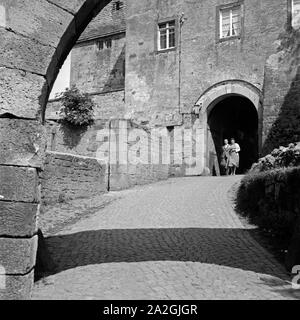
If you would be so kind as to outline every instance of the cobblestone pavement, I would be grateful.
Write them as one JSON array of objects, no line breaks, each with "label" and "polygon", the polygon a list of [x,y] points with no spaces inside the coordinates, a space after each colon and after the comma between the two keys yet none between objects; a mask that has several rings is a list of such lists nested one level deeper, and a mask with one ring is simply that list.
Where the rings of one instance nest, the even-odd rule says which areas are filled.
[{"label": "cobblestone pavement", "polygon": [[174,179],[110,194],[117,198],[93,214],[63,229],[57,234],[49,236],[46,240],[52,257],[57,266],[56,271],[35,283],[33,299],[293,299],[300,298],[299,292],[291,289],[290,277],[272,255],[251,237],[251,229],[247,230],[242,224],[234,211],[227,192],[241,178],[237,177],[193,177]]}]

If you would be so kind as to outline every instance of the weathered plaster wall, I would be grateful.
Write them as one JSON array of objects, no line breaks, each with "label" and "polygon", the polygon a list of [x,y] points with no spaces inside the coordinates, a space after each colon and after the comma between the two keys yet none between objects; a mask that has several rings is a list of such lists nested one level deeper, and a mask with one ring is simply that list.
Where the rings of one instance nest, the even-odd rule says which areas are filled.
[{"label": "weathered plaster wall", "polygon": [[100,141],[97,142],[97,135],[98,131],[108,128],[108,123],[105,121],[97,120],[92,126],[83,128],[71,126],[66,124],[60,124],[55,121],[47,121],[46,125],[47,131],[47,143],[49,151],[53,151],[81,156],[96,157],[97,149],[101,146],[102,142]]},{"label": "weathered plaster wall", "polygon": [[[138,185],[148,184],[156,181],[168,179],[170,166],[169,163],[164,163],[162,156],[161,141],[155,139],[154,135],[150,132],[148,128],[137,125],[131,121],[125,120],[116,120],[111,122],[111,131],[115,135],[111,136],[111,158],[110,169],[109,186],[111,191],[126,189]],[[113,145],[116,141],[118,145],[116,153]]]},{"label": "weathered plaster wall", "polygon": [[[237,79],[246,81],[262,90],[264,83],[264,68],[266,59],[274,50],[279,36],[284,29],[287,19],[288,13],[286,0],[244,0],[244,32],[241,38],[222,42],[216,41],[217,27],[217,6],[231,1],[218,0],[202,1],[195,0],[189,1],[180,0],[172,1],[142,0],[137,3],[132,0],[127,2],[127,12],[126,73],[126,114],[137,118],[145,118],[156,124],[169,124],[180,121],[179,112],[189,113],[197,100],[203,92],[218,82],[231,79]],[[183,11],[185,20],[181,29],[181,42],[179,38],[179,25],[177,30],[178,38],[176,50],[157,54],[155,37],[157,23],[162,19],[178,19]],[[179,75],[180,77],[180,101],[179,96]],[[179,56],[181,60],[181,66],[179,71]]]},{"label": "weathered plaster wall", "polygon": [[[95,111],[95,119],[108,119],[112,117],[122,117],[124,113],[125,100],[124,99],[125,73],[125,42],[126,20],[126,2],[121,0],[119,10],[116,7],[116,1],[113,1],[102,10],[89,24],[80,37],[77,43],[71,51],[71,75],[70,84],[75,85],[83,92],[91,94],[98,107]],[[56,104],[51,102],[47,104],[49,109]],[[106,42],[111,42],[111,46],[107,47]],[[49,119],[49,110],[47,110],[47,116]],[[100,41],[103,45],[98,45]]]},{"label": "weathered plaster wall", "polygon": [[[230,1],[219,0],[207,1],[190,1],[185,11],[185,15],[187,19],[182,29],[183,46],[182,44],[183,58],[182,67],[183,71],[182,79],[183,77],[182,91],[183,109],[188,110],[200,94],[216,83],[230,79],[244,80],[262,90],[264,82],[264,67],[266,59],[274,50],[274,46],[279,35],[284,29],[288,13],[286,0],[268,0],[264,1],[256,0],[244,0],[244,22],[243,33],[240,39],[231,40],[220,42],[216,40],[217,25],[216,18],[216,6],[226,3],[230,3]],[[198,12],[197,16],[194,12]]]},{"label": "weathered plaster wall", "polygon": [[[125,108],[124,99],[125,91],[121,89],[113,92],[109,92],[98,94],[94,94],[90,95],[91,99],[95,102],[94,116],[94,120],[108,120],[112,118],[121,117],[123,116]],[[48,102],[46,112],[46,120],[59,120],[59,111],[62,106],[60,100],[53,100]]]},{"label": "weathered plaster wall", "polygon": [[137,2],[130,0],[127,4],[126,50],[126,116],[133,118],[138,122],[149,121],[161,125],[168,123],[169,125],[181,123],[181,117],[179,113],[178,97],[179,91],[178,67],[179,61],[178,54],[178,50],[174,50],[163,53],[157,53],[155,40],[157,31],[156,26],[159,20],[168,17],[176,17],[181,11],[181,1],[146,1],[144,0]]},{"label": "weathered plaster wall", "polygon": [[[42,201],[47,204],[70,199],[98,195],[105,191],[112,190],[120,190],[161,180],[167,179],[169,175],[170,165],[162,161],[162,152],[158,144],[152,144],[155,138],[151,136],[149,131],[126,120],[113,120],[110,125],[110,129],[105,122],[99,122],[84,133],[79,140],[79,132],[70,127],[64,136],[68,141],[64,140],[61,129],[55,125],[55,142],[51,141],[52,151],[48,151],[42,176]],[[109,163],[109,170],[98,162]],[[76,142],[76,146],[70,146]]]},{"label": "weathered plaster wall", "polygon": [[74,84],[82,91],[88,93],[102,93],[124,89],[125,73],[125,33],[122,33],[105,38],[105,41],[111,41],[111,48],[106,48],[105,43],[103,48],[99,49],[97,45],[98,40],[91,40],[86,42],[82,42],[78,44],[73,48],[71,56],[71,85]]},{"label": "weathered plaster wall", "polygon": [[287,145],[290,143],[300,141],[300,69],[299,65],[300,61],[300,32],[287,28],[286,32],[282,33],[279,40],[276,52],[269,57],[266,64],[265,73],[264,103],[263,126],[263,153],[267,154],[280,145]]}]

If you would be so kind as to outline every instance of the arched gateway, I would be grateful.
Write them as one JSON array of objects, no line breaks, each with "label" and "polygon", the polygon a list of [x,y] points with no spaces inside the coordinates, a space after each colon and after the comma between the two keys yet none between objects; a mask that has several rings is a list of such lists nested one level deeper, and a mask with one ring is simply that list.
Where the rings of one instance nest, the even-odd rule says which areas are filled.
[{"label": "arched gateway", "polygon": [[231,80],[216,84],[203,93],[196,103],[194,108],[195,113],[199,114],[200,129],[200,133],[203,137],[202,150],[201,154],[203,158],[202,162],[205,168],[204,172],[219,175],[222,171],[219,165],[223,141],[225,138],[229,139],[233,137],[238,141],[241,146],[241,159],[239,172],[243,173],[250,168],[251,164],[257,160],[261,146],[261,119],[262,115],[261,104],[261,91],[254,86],[246,82],[237,80]]}]

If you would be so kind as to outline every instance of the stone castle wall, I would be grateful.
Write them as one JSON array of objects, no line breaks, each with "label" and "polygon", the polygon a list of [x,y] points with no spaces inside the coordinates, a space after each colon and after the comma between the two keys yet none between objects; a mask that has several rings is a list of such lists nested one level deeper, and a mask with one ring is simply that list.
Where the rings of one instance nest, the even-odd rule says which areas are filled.
[{"label": "stone castle wall", "polygon": [[[54,142],[48,141],[53,151],[47,151],[43,171],[41,176],[42,200],[45,205],[77,198],[94,196],[110,190],[120,190],[161,180],[169,179],[170,164],[160,161],[161,150],[158,144],[152,144],[152,138],[147,129],[137,126],[126,120],[115,120],[109,124],[101,121],[95,124],[80,137],[80,133],[72,128],[61,130],[57,123],[48,126],[48,132],[55,132]],[[140,143],[141,136],[146,137],[148,143]],[[120,143],[123,138],[125,143]],[[118,143],[117,148],[113,143]],[[64,142],[64,138],[69,140]],[[159,160],[154,162],[154,158]]]},{"label": "stone castle wall", "polygon": [[[238,38],[222,41],[217,38],[218,32],[218,21],[217,14],[218,6],[230,2],[221,0],[189,1],[180,0],[170,1],[142,1],[127,1],[126,59],[126,114],[136,118],[147,119],[156,124],[170,124],[177,119],[179,113],[189,113],[197,100],[207,89],[222,81],[233,80],[245,81],[262,90],[264,86],[264,70],[266,59],[274,52],[280,34],[284,32],[288,16],[287,1],[283,0],[273,1],[248,0],[240,1],[243,5],[243,34]],[[178,21],[183,11],[184,22],[181,27],[177,23],[177,41],[176,50],[164,52],[157,52],[155,35],[157,31],[157,24],[166,19]]]},{"label": "stone castle wall", "polygon": [[300,33],[288,27],[287,31],[280,36],[276,52],[268,58],[265,69],[265,81],[263,106],[264,110],[263,119],[263,153],[267,154],[280,145],[285,145],[296,142],[300,140],[300,69],[299,65],[300,47]]},{"label": "stone castle wall", "polygon": [[71,85],[74,84],[78,87],[78,89],[86,93],[93,93],[95,94],[111,92],[124,89],[125,79],[125,32],[108,37],[79,43],[72,49],[71,60]]},{"label": "stone castle wall", "polygon": [[116,6],[116,2],[112,1],[94,18],[85,30],[74,47],[71,52],[71,70],[70,85],[74,84],[83,92],[91,94],[92,98],[99,107],[96,111],[95,119],[108,119],[114,116],[122,117],[124,114],[125,101],[124,100],[125,95],[124,91],[125,85],[125,55],[126,39],[125,35],[126,27],[126,1],[120,1],[118,11]]},{"label": "stone castle wall", "polygon": [[[121,117],[124,113],[124,106],[125,108],[124,99],[125,93],[124,89],[120,89],[113,92],[109,92],[94,94],[90,95],[91,99],[95,102],[94,117],[95,120],[108,120],[116,117]],[[46,112],[46,119],[51,121],[51,119],[55,121],[59,119],[59,111],[62,106],[60,100],[53,100],[48,102]]]},{"label": "stone castle wall", "polygon": [[[297,32],[291,29],[290,13],[290,1],[282,0],[246,0],[238,1],[242,6],[242,32],[240,37],[223,41],[218,39],[218,6],[232,2],[221,0],[190,1],[180,0],[167,1],[145,0],[127,0],[120,11],[115,12],[113,2],[105,8],[90,24],[81,37],[77,46],[73,49],[72,60],[72,83],[76,83],[84,92],[99,93],[93,96],[98,105],[95,119],[103,119],[123,117],[131,119],[138,123],[148,123],[152,126],[180,126],[184,124],[184,115],[190,114],[195,103],[201,95],[218,83],[231,80],[242,81],[257,88],[263,95],[263,111],[259,116],[259,128],[260,154],[266,153],[276,145],[276,140],[283,144],[300,139],[296,121],[299,117],[297,105],[299,101],[298,94],[297,60],[299,37]],[[176,20],[176,49],[165,52],[157,52],[157,23],[168,20]],[[97,37],[103,39],[112,39],[112,49],[97,50]],[[183,24],[179,22],[183,12]]]}]

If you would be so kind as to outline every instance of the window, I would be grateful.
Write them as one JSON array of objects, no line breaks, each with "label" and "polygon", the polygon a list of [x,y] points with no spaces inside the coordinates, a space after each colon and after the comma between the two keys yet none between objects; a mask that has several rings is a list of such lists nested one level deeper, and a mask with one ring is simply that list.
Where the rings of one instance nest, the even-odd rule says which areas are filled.
[{"label": "window", "polygon": [[114,11],[118,11],[123,9],[123,2],[119,1],[117,1],[113,3],[113,9]]},{"label": "window", "polygon": [[97,42],[97,46],[98,50],[103,50],[104,48],[104,42],[101,40]]},{"label": "window", "polygon": [[300,0],[292,0],[292,27],[296,29],[300,28]]},{"label": "window", "polygon": [[98,40],[96,44],[98,49],[98,50],[109,49],[112,47],[112,41],[111,39],[107,39],[105,40]]},{"label": "window", "polygon": [[171,22],[162,23],[158,25],[158,50],[165,50],[173,48],[175,48],[175,21],[171,21]]},{"label": "window", "polygon": [[106,48],[111,48],[112,46],[112,40],[110,39],[106,40],[105,39],[105,44]]},{"label": "window", "polygon": [[220,9],[220,14],[219,12],[220,20],[220,37],[221,39],[240,36],[241,32],[241,5],[237,5],[239,6],[233,6],[228,8]]}]

